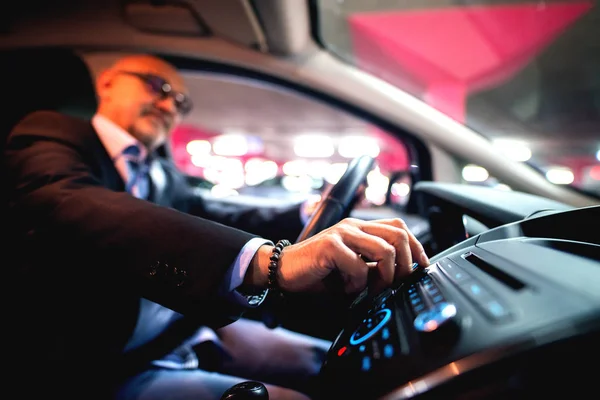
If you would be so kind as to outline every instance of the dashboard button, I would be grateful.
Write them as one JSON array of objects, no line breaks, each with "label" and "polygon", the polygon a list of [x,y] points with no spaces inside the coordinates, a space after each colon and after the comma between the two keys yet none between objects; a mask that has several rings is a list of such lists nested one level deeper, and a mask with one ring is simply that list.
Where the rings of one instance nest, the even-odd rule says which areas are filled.
[{"label": "dashboard button", "polygon": [[459,284],[463,282],[471,279],[471,275],[469,274],[457,265],[446,259],[437,262],[440,268],[455,284]]},{"label": "dashboard button", "polygon": [[444,297],[440,294],[437,294],[432,297],[433,304],[437,304],[445,301]]},{"label": "dashboard button", "polygon": [[458,287],[463,290],[467,296],[471,298],[482,311],[491,319],[497,321],[505,320],[511,316],[509,309],[497,298],[495,294],[490,291],[486,287],[474,280],[461,283]]},{"label": "dashboard button", "polygon": [[382,333],[381,335],[383,340],[388,340],[390,336],[390,333],[388,328],[386,327],[382,329]]},{"label": "dashboard button", "polygon": [[390,358],[392,357],[394,353],[394,349],[392,344],[386,344],[383,351],[385,359],[386,358]]},{"label": "dashboard button", "polygon": [[474,280],[469,281],[461,283],[459,287],[466,292],[467,295],[479,303],[487,301],[493,298],[493,295],[483,286],[478,282]]},{"label": "dashboard button", "polygon": [[425,305],[422,303],[421,303],[418,305],[413,307],[414,312],[417,314],[425,310]]},{"label": "dashboard button", "polygon": [[510,311],[502,304],[498,300],[494,299],[490,299],[482,304],[482,307],[485,313],[493,319],[498,320],[503,320],[508,319],[511,315]]},{"label": "dashboard button", "polygon": [[417,296],[409,296],[411,305],[414,307],[424,302],[422,300],[420,297],[421,296],[416,295]]},{"label": "dashboard button", "polygon": [[371,368],[371,360],[369,357],[366,356],[362,358],[362,363],[361,367],[362,371],[369,371]]},{"label": "dashboard button", "polygon": [[457,314],[457,310],[454,304],[444,302],[435,305],[431,308],[417,315],[413,323],[414,326],[417,331],[426,333],[433,332],[444,326],[455,318]]}]

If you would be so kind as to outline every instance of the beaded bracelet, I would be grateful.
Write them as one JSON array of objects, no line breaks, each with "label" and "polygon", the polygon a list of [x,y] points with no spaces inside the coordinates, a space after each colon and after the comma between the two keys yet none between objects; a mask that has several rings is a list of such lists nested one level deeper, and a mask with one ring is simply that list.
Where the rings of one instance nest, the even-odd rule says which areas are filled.
[{"label": "beaded bracelet", "polygon": [[277,273],[279,265],[279,259],[281,255],[283,248],[291,245],[290,241],[283,239],[277,242],[272,251],[270,258],[268,277],[268,287],[270,291],[278,292],[281,297],[281,291],[277,279]]}]

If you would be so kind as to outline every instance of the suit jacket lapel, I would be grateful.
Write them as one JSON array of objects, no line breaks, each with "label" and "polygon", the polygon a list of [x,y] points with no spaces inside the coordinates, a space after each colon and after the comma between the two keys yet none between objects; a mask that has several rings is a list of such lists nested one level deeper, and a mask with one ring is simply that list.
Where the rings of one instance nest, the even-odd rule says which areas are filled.
[{"label": "suit jacket lapel", "polygon": [[98,170],[94,171],[106,187],[116,191],[125,191],[125,183],[116,168],[113,161],[103,145],[91,123],[89,123],[89,129],[92,134],[90,137],[90,145],[92,149],[92,153],[96,160],[93,164],[98,166]]}]

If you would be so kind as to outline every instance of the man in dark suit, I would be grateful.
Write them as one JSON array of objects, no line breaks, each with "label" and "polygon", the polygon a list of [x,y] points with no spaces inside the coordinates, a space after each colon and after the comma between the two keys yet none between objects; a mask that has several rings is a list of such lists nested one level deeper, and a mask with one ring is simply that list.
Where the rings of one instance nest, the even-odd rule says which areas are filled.
[{"label": "man in dark suit", "polygon": [[[232,208],[208,202],[192,192],[174,166],[154,156],[155,150],[167,141],[172,128],[192,106],[182,78],[172,65],[154,57],[142,55],[122,58],[97,78],[98,111],[90,122],[47,111],[31,113],[15,127],[6,145],[4,164],[9,204],[10,247],[15,257],[13,268],[18,271],[13,301],[20,309],[19,365],[40,365],[32,385],[20,389],[70,398],[217,399],[230,386],[247,378],[267,381],[271,398],[305,398],[299,391],[308,378],[317,373],[327,342],[279,329],[269,330],[259,323],[238,318],[245,308],[259,306],[269,288],[292,292],[324,289],[321,281],[335,269],[343,276],[346,292],[358,292],[367,286],[367,275],[375,275],[374,288],[380,288],[409,273],[412,262],[429,263],[423,249],[401,220],[361,221],[348,219],[300,243],[274,248],[275,240],[297,236],[302,226],[298,207],[279,209]],[[275,270],[269,276],[272,255],[276,253]],[[214,343],[209,352],[202,351],[205,343]],[[375,262],[366,263],[360,254]]]}]

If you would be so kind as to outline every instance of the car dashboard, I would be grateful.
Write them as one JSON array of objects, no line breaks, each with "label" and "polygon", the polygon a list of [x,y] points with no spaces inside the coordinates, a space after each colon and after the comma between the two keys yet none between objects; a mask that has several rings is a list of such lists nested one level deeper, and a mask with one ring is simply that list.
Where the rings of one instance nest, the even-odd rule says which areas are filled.
[{"label": "car dashboard", "polygon": [[373,297],[364,292],[351,306],[349,319],[333,343],[321,370],[321,398],[401,399],[417,397],[472,398],[503,398],[510,396],[571,394],[594,385],[593,369],[584,366],[589,362],[598,359],[600,318],[600,250],[597,223],[600,219],[600,207],[590,207],[568,211],[540,214],[521,221],[504,225],[468,239],[433,258],[430,267],[416,269],[407,280]]}]

